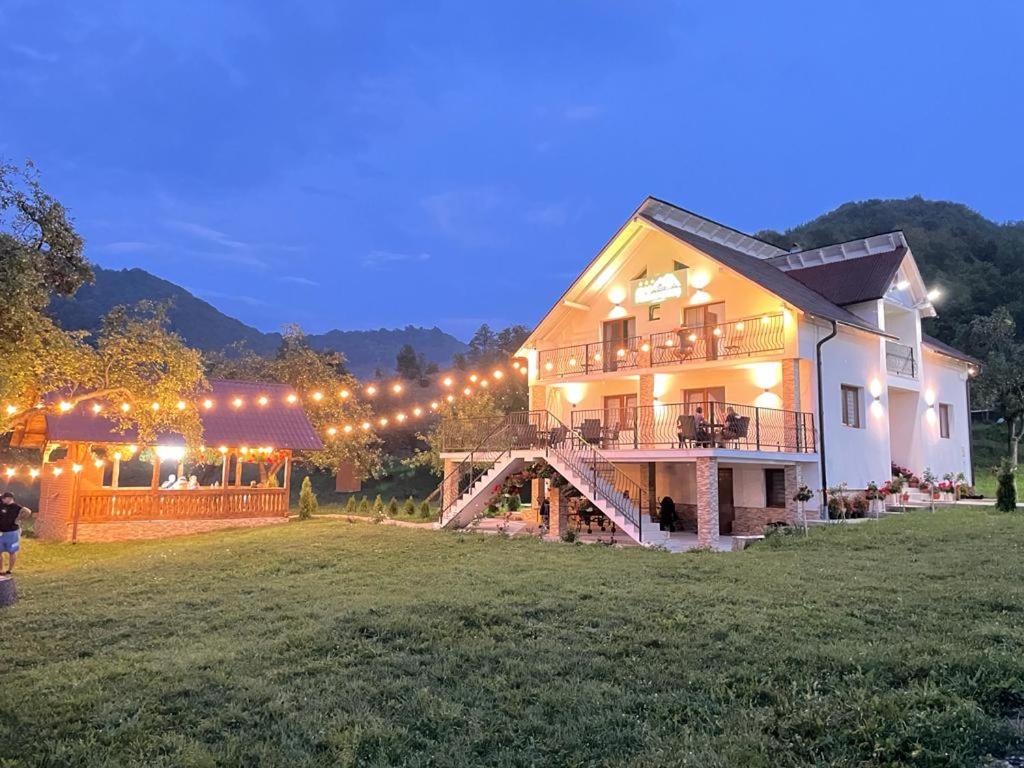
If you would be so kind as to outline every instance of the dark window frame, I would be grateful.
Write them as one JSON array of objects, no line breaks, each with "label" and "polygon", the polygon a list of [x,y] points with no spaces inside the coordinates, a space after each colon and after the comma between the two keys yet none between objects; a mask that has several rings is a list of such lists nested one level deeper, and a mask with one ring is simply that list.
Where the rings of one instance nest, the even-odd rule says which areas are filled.
[{"label": "dark window frame", "polygon": [[[841,384],[841,417],[843,425],[853,428],[860,428],[864,425],[861,417],[862,405],[862,388],[853,385]],[[848,407],[851,402],[851,395],[853,407],[851,411]]]},{"label": "dark window frame", "polygon": [[765,508],[782,509],[786,508],[785,476],[785,470],[777,468],[764,468],[765,495]]},{"label": "dark window frame", "polygon": [[950,404],[944,403],[938,403],[939,434],[940,438],[949,439],[951,435],[951,408]]}]

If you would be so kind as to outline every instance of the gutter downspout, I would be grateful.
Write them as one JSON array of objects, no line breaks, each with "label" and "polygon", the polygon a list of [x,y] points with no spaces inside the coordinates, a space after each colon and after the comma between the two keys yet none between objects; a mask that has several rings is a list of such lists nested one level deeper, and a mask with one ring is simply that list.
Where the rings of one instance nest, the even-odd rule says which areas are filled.
[{"label": "gutter downspout", "polygon": [[975,485],[975,471],[973,461],[973,427],[971,405],[971,376],[969,372],[965,382],[968,418],[967,419],[968,435],[967,448],[970,483],[972,487]]},{"label": "gutter downspout", "polygon": [[838,323],[834,320],[830,320],[832,328],[831,332],[816,343],[816,363],[818,398],[818,419],[819,453],[822,501],[822,507],[819,514],[822,519],[828,519],[828,509],[825,435],[824,400],[822,378],[822,368],[821,347],[828,341],[836,336],[838,332]]}]

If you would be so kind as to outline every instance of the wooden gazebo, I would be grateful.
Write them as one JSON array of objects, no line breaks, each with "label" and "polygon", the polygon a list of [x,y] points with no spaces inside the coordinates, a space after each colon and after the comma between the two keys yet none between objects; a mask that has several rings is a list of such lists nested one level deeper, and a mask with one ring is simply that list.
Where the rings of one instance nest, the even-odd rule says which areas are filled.
[{"label": "wooden gazebo", "polygon": [[[140,446],[134,431],[120,431],[113,421],[93,411],[91,402],[83,402],[67,413],[40,413],[12,435],[12,446],[42,448],[44,457],[36,531],[41,538],[77,541],[105,541],[168,536],[227,527],[260,525],[287,521],[292,452],[323,447],[294,392],[286,385],[216,379],[203,397],[211,405],[200,409],[206,453],[221,465],[212,481],[208,470],[205,484],[178,482],[170,487],[165,475],[184,475],[184,441],[177,435],[162,436],[153,446]],[[147,485],[130,487],[121,484],[122,465],[138,452],[148,453],[152,466]],[[247,481],[242,476],[247,465],[261,468]]]}]

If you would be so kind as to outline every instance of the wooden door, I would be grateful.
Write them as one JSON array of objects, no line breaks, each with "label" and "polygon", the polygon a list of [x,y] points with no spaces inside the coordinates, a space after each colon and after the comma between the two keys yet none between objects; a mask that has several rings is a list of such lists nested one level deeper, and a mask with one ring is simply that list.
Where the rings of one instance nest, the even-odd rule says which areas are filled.
[{"label": "wooden door", "polygon": [[719,517],[720,535],[732,535],[735,518],[735,513],[733,489],[733,469],[719,467],[718,473]]},{"label": "wooden door", "polygon": [[[621,363],[630,358],[631,352],[628,342],[635,334],[635,318],[622,318],[604,322],[602,329],[602,362],[604,371],[616,371]],[[625,355],[621,356],[617,353],[621,349],[625,349]]]},{"label": "wooden door", "polygon": [[698,338],[697,346],[692,357],[698,359],[712,360],[717,359],[720,336],[715,334],[715,327],[724,321],[724,303],[717,303],[687,308],[684,312],[684,323],[686,327],[696,329]]}]

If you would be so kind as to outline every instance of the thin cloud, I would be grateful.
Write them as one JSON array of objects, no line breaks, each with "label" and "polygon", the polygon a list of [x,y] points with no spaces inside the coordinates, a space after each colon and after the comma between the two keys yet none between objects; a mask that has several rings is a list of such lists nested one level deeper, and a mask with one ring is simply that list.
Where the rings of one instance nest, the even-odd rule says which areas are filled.
[{"label": "thin cloud", "polygon": [[248,295],[233,294],[207,290],[193,291],[193,293],[202,298],[219,300],[239,303],[254,307],[269,307],[273,305],[268,302]]},{"label": "thin cloud", "polygon": [[311,279],[299,276],[284,276],[279,279],[284,282],[287,282],[307,286],[318,286],[320,283]]},{"label": "thin cloud", "polygon": [[221,231],[200,223],[180,220],[169,220],[164,223],[170,227],[199,239],[205,240],[222,246],[234,248],[245,248],[249,244],[233,238]]},{"label": "thin cloud", "polygon": [[12,44],[8,46],[11,51],[31,60],[35,62],[46,63],[55,63],[60,59],[56,54],[40,50],[30,46],[22,44]]},{"label": "thin cloud", "polygon": [[101,253],[120,254],[148,253],[159,249],[161,246],[156,243],[141,241],[115,241],[96,246],[94,250]]},{"label": "thin cloud", "polygon": [[431,255],[423,252],[419,253],[407,253],[377,250],[371,252],[363,257],[362,263],[364,267],[377,268],[382,268],[402,263],[415,263],[424,262],[430,259]]}]

